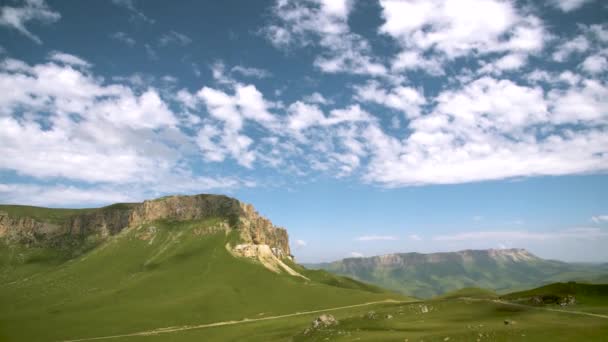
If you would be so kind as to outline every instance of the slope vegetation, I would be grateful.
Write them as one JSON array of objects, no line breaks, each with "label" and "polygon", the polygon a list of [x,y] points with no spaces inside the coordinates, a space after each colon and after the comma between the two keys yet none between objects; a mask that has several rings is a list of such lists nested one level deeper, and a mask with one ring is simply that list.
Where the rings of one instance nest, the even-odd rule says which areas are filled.
[{"label": "slope vegetation", "polygon": [[349,258],[334,262],[310,265],[307,267],[325,270],[420,298],[428,298],[466,287],[476,287],[488,289],[502,293],[524,289],[558,281],[595,278],[599,275],[606,273],[606,265],[569,264],[562,262],[542,259],[522,249],[509,249],[507,250],[467,250],[458,252],[436,253],[429,254],[411,253],[392,254],[365,258]]},{"label": "slope vegetation", "polygon": [[[196,325],[215,322],[287,314],[378,301],[390,298],[405,298],[359,282],[318,271],[311,272],[295,264],[286,256],[282,260],[306,276],[293,276],[285,272],[274,272],[263,265],[256,258],[235,257],[229,248],[243,242],[242,232],[228,225],[225,217],[209,217],[204,219],[184,220],[156,220],[125,228],[87,249],[76,252],[64,247],[59,248],[42,244],[28,245],[0,238],[0,341],[51,341],[124,334],[173,326]],[[61,214],[51,213],[54,218]]]}]

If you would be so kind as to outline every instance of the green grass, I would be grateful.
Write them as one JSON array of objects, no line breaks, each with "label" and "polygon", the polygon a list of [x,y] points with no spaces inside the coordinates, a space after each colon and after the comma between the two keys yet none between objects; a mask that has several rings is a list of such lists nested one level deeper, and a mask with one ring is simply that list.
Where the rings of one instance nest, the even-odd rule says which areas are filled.
[{"label": "green grass", "polygon": [[450,292],[449,292],[436,298],[438,299],[449,299],[468,298],[491,299],[498,298],[498,295],[493,291],[485,289],[477,288],[465,288]]},{"label": "green grass", "polygon": [[46,222],[56,224],[61,224],[68,218],[75,215],[89,213],[99,209],[84,208],[86,209],[72,209],[50,208],[20,205],[0,205],[0,211],[8,213],[10,216],[20,218],[28,217],[41,222]]},{"label": "green grass", "polygon": [[[335,317],[340,323],[336,326],[314,331],[308,334],[303,333],[320,314],[305,315],[274,320],[251,322],[236,325],[188,330],[148,336],[119,338],[114,341],[131,342],[143,341],[147,342],[168,341],[180,342],[199,341],[366,341],[468,341],[605,341],[608,334],[608,319],[582,316],[567,313],[543,311],[537,308],[515,307],[486,300],[466,300],[450,299],[403,303],[379,304],[367,307],[352,308],[327,312]],[[370,310],[375,312],[375,319],[370,319],[367,314]],[[421,309],[425,305],[429,311],[424,313]],[[503,324],[505,320],[510,321],[508,325]]]},{"label": "green grass", "polygon": [[555,301],[570,295],[576,297],[576,304],[565,307],[562,309],[571,310],[579,310],[593,313],[608,314],[608,284],[589,284],[583,283],[570,282],[566,283],[556,283],[529,290],[507,294],[501,297],[501,299],[512,301],[530,303],[532,298],[536,297],[543,298],[545,302],[550,303],[550,306],[558,306]]},{"label": "green grass", "polygon": [[515,262],[506,260],[496,259],[482,253],[474,254],[472,258],[464,259],[455,254],[447,257],[439,262],[428,262],[421,258],[421,254],[415,253],[405,253],[399,255],[404,261],[393,264],[380,263],[377,257],[363,258],[349,258],[330,263],[310,265],[310,268],[326,270],[333,273],[349,277],[408,295],[420,298],[430,298],[463,288],[471,287],[486,288],[501,294],[522,290],[554,282],[585,279],[591,280],[607,272],[607,266],[594,264],[570,264],[553,260],[533,259]]},{"label": "green grass", "polygon": [[[329,275],[322,277],[327,281],[308,281],[284,274],[276,274],[252,261],[234,258],[224,247],[233,237],[222,232],[199,235],[200,228],[207,228],[211,233],[218,220],[185,222],[157,222],[125,230],[98,247],[74,259],[66,260],[48,250],[26,250],[8,252],[23,254],[25,259],[2,265],[2,274],[27,269],[27,276],[5,277],[0,280],[0,336],[9,341],[46,341],[127,333],[170,326],[197,324],[265,315],[275,315],[361,303],[389,298],[405,298],[373,288],[372,292],[366,285]],[[39,251],[43,257],[33,257]]]}]

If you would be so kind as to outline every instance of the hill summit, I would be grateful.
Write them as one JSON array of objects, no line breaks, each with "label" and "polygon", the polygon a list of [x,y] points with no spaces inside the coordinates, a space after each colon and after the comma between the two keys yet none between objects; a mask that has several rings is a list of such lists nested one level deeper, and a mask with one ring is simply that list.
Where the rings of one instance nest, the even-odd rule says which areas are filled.
[{"label": "hill summit", "polygon": [[121,203],[95,209],[57,209],[9,205],[0,206],[0,341],[44,341],[84,339],[146,331],[167,331],[166,327],[186,327],[284,315],[393,299],[407,299],[373,286],[321,271],[308,270],[295,263],[290,253],[287,231],[259,214],[252,206],[230,197],[217,195],[197,195],[193,196],[172,196],[136,203]]},{"label": "hill summit", "polygon": [[219,225],[223,230],[233,228],[238,230],[241,244],[268,245],[274,256],[292,258],[289,246],[288,233],[284,228],[275,226],[272,222],[258,213],[253,206],[223,195],[200,194],[192,196],[171,196],[135,203],[120,203],[97,209],[53,209],[24,206],[0,206],[0,238],[5,238],[9,241],[28,245],[66,247],[85,244],[96,245],[129,227],[133,227],[159,220],[180,221],[199,220],[213,218],[219,218],[224,221]]}]

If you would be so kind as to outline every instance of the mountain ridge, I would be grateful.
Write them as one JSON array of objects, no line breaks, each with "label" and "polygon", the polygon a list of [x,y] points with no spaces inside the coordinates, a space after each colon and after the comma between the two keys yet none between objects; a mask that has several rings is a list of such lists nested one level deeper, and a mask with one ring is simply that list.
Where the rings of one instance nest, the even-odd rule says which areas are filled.
[{"label": "mountain ridge", "polygon": [[65,247],[82,244],[87,242],[95,246],[127,228],[158,220],[172,220],[183,221],[218,217],[224,219],[226,224],[239,231],[242,242],[257,245],[269,245],[275,256],[292,258],[287,230],[274,225],[270,220],[260,215],[252,205],[224,195],[201,194],[189,196],[179,195],[162,197],[137,203],[118,203],[99,208],[75,209],[58,209],[13,205],[0,205],[0,237],[10,241],[27,245]]},{"label": "mountain ridge", "polygon": [[421,253],[416,252],[404,253],[395,253],[366,257],[352,257],[327,263],[305,264],[308,268],[321,269],[410,295],[422,298],[428,298],[466,287],[478,287],[500,292],[511,291],[538,286],[551,282],[573,280],[592,280],[600,275],[608,273],[608,267],[604,264],[572,264],[561,261],[543,259],[522,248],[513,248],[509,249],[493,249],[477,250],[469,249],[453,252]]}]

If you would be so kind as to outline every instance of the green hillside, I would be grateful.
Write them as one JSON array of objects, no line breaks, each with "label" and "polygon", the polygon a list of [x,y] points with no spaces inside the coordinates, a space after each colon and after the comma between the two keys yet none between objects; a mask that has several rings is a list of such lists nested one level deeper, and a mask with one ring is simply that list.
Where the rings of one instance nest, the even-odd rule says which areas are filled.
[{"label": "green hillside", "polygon": [[487,299],[491,299],[498,298],[498,295],[494,292],[490,290],[478,288],[464,288],[458,290],[452,291],[437,297],[437,299],[453,299],[466,298]]},{"label": "green hillside", "polygon": [[[565,283],[555,283],[529,290],[511,293],[501,296],[501,299],[511,301],[533,305],[554,305],[564,309],[580,310],[593,313],[608,314],[608,284],[590,284],[571,282]],[[573,303],[568,303],[570,299]]]},{"label": "green hillside", "polygon": [[226,233],[215,229],[219,220],[210,219],[184,222],[159,221],[124,230],[97,247],[73,259],[64,251],[41,247],[25,247],[4,242],[0,243],[0,341],[49,341],[126,333],[172,326],[197,324],[281,314],[355,304],[392,298],[405,298],[361,283],[322,272],[299,269],[312,280],[271,272],[255,261],[232,256],[225,247],[226,243],[237,240],[236,232]]}]

